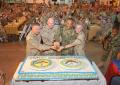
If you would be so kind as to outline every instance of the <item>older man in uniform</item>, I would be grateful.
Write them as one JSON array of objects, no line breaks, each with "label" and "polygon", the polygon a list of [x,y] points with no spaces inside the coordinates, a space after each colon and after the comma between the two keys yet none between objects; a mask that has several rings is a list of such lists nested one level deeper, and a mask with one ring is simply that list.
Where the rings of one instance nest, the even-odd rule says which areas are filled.
[{"label": "older man in uniform", "polygon": [[[66,22],[66,25],[60,28],[56,31],[55,38],[55,42],[54,43],[56,47],[58,47],[60,50],[59,51],[61,50],[61,55],[74,55],[74,48],[73,47],[69,48],[66,48],[65,50],[64,46],[65,46],[73,42],[74,42],[74,41],[76,38],[77,37],[74,29],[74,20],[72,18],[68,18]],[[59,42],[61,43],[61,47],[60,48],[59,47],[59,43],[58,45],[55,43]]]},{"label": "older man in uniform", "polygon": [[[48,46],[52,46],[54,41],[55,32],[57,28],[54,27],[54,18],[52,17],[48,19],[46,27],[45,25],[41,31],[41,37],[43,41],[43,45],[44,44]],[[49,51],[46,51],[42,54],[47,55],[52,55],[50,56],[55,55],[55,51],[51,50],[47,50]]]},{"label": "older man in uniform", "polygon": [[43,52],[49,50],[51,50],[53,47],[49,45],[41,43],[43,42],[40,41],[42,41],[40,33],[42,32],[40,32],[42,27],[37,23],[33,23],[35,24],[32,24],[32,29],[28,35],[27,34],[26,40],[27,44],[26,49],[26,55],[29,56],[36,56],[43,55]]}]

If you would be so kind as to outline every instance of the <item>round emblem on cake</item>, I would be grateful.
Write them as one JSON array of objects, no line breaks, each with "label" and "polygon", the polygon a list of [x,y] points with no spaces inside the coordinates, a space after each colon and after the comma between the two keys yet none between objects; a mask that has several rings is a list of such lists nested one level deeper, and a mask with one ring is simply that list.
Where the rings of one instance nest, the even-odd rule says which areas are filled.
[{"label": "round emblem on cake", "polygon": [[72,70],[81,69],[84,67],[84,64],[85,66],[84,61],[83,63],[80,59],[76,58],[65,58],[67,59],[63,59],[60,61],[60,65],[65,69],[71,70],[74,69]]},{"label": "round emblem on cake", "polygon": [[31,62],[31,66],[37,69],[38,71],[38,69],[41,70],[45,70],[51,67],[52,63],[52,61],[48,59],[37,59],[39,60],[35,60]]}]

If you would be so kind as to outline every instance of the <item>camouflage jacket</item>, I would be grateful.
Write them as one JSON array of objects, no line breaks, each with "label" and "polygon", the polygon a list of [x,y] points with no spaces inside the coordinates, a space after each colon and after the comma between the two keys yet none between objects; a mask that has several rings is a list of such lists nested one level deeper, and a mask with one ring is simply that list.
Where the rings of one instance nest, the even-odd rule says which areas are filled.
[{"label": "camouflage jacket", "polygon": [[[69,44],[74,42],[77,36],[74,29],[72,28],[67,28],[66,26],[62,26],[64,27],[58,28],[58,30],[56,32],[54,39],[59,42],[60,42],[62,46],[65,46]],[[72,46],[71,48],[65,49],[60,53],[63,55],[73,55],[74,53],[74,49]]]},{"label": "camouflage jacket", "polygon": [[27,35],[26,40],[27,45],[26,48],[26,56],[37,56],[42,55],[42,52],[49,50],[50,50],[50,46],[46,45],[41,43],[41,38],[40,34],[37,35],[31,32]]},{"label": "camouflage jacket", "polygon": [[[49,28],[46,24],[46,27],[45,25],[41,31],[41,36],[43,43],[44,44],[50,46],[52,46],[54,41],[55,31],[57,28]],[[52,55],[50,56],[55,55],[55,51],[51,50],[47,51],[46,51],[42,54],[47,55]]]}]

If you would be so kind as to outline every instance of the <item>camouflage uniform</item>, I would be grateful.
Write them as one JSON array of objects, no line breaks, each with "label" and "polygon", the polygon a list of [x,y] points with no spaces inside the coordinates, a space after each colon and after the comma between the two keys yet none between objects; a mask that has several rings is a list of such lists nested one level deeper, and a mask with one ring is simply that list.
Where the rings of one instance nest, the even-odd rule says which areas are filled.
[{"label": "camouflage uniform", "polygon": [[45,26],[47,22],[48,18],[47,16],[41,16],[40,20],[43,25]]},{"label": "camouflage uniform", "polygon": [[[67,44],[73,43],[76,38],[76,34],[74,29],[72,28],[68,28],[65,26],[64,26],[60,28],[56,31],[55,38],[56,41],[61,42],[61,45],[64,46],[69,45]],[[71,48],[65,49],[61,51],[61,55],[73,55],[74,53],[74,49],[72,46]]]},{"label": "camouflage uniform", "polygon": [[117,36],[111,39],[111,41],[108,46],[108,50],[104,53],[106,54],[104,55],[102,60],[105,61],[107,60],[105,59],[107,59],[110,52],[111,50],[112,52],[112,58],[113,60],[116,59],[116,55],[117,57],[116,53],[117,51],[120,47],[120,34],[117,35]]},{"label": "camouflage uniform", "polygon": [[[49,28],[46,24],[46,27],[45,25],[41,31],[41,35],[43,42],[43,44],[50,46],[52,46],[54,41],[55,30],[58,28]],[[55,52],[52,50],[47,51],[43,52],[44,55],[55,55]]]},{"label": "camouflage uniform", "polygon": [[74,49],[75,55],[85,55],[84,49],[85,47],[85,36],[84,32],[80,32],[77,36],[76,40],[71,44],[74,46],[75,46]]},{"label": "camouflage uniform", "polygon": [[26,55],[29,56],[37,56],[42,55],[42,52],[48,50],[50,50],[50,46],[43,44],[41,44],[41,38],[40,34],[37,35],[31,32],[27,35],[26,40],[27,44],[26,49]]}]

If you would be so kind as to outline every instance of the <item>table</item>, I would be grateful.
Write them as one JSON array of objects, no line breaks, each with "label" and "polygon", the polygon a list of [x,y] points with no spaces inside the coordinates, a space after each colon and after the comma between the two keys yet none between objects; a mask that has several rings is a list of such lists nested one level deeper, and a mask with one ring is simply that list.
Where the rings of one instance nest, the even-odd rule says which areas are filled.
[{"label": "table", "polygon": [[110,85],[112,78],[116,76],[120,76],[120,60],[113,60],[115,61],[111,61],[108,67],[107,71],[105,75],[107,82],[108,85]]},{"label": "table", "polygon": [[17,70],[14,75],[10,85],[106,85],[106,81],[104,77],[94,62],[92,62],[92,64],[96,70],[98,75],[98,80],[73,80],[59,81],[15,81],[15,77],[17,74],[17,72],[21,64],[19,65]]}]

